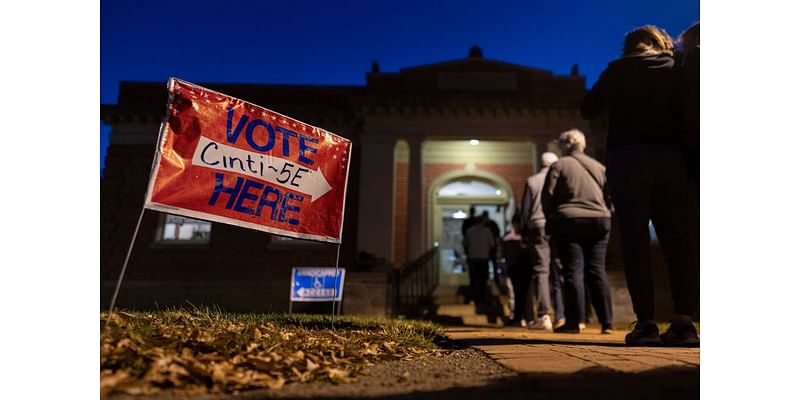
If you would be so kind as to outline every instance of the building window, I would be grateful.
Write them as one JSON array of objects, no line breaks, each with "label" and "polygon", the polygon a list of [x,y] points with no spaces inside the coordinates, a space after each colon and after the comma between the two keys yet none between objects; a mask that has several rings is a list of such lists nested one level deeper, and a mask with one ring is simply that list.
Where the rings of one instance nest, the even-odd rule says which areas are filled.
[{"label": "building window", "polygon": [[503,191],[501,189],[487,183],[479,180],[464,179],[451,182],[442,187],[437,193],[438,196],[447,197],[462,197],[466,196],[477,197],[485,197],[492,198],[503,195]]},{"label": "building window", "polygon": [[201,244],[209,243],[212,224],[209,222],[170,214],[162,215],[162,220],[157,238],[159,243]]}]

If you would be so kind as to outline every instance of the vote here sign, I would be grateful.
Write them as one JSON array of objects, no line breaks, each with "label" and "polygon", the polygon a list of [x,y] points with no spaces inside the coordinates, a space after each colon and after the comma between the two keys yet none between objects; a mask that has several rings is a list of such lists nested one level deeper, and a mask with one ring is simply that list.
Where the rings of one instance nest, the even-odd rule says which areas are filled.
[{"label": "vote here sign", "polygon": [[351,147],[351,141],[334,134],[248,102],[171,77],[169,84],[168,118],[162,125],[145,203],[145,208],[293,237],[340,244]]},{"label": "vote here sign", "polygon": [[345,273],[345,269],[337,269],[331,268],[296,267],[292,269],[292,274],[290,300],[300,302],[341,301],[343,285]]}]

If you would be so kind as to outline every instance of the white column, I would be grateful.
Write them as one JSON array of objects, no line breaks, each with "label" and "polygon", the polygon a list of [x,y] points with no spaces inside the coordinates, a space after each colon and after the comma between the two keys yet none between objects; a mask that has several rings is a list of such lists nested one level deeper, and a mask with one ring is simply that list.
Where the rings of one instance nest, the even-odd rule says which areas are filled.
[{"label": "white column", "polygon": [[421,139],[415,138],[407,139],[409,150],[408,179],[408,193],[407,228],[407,255],[406,262],[411,262],[423,254],[426,249],[425,242],[425,219],[423,215],[423,203],[425,199],[423,191],[423,178],[421,148]]}]

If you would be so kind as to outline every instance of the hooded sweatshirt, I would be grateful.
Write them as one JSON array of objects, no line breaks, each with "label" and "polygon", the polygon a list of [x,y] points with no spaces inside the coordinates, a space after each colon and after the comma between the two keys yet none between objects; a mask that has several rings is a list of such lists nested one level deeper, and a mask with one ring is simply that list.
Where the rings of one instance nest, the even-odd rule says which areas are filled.
[{"label": "hooded sweatshirt", "polygon": [[634,55],[621,58],[610,63],[584,99],[581,108],[581,113],[584,119],[593,119],[608,111],[609,126],[608,131],[607,148],[609,152],[619,147],[637,145],[680,145],[684,130],[682,119],[681,77],[679,69],[674,68],[674,59],[668,55]]}]

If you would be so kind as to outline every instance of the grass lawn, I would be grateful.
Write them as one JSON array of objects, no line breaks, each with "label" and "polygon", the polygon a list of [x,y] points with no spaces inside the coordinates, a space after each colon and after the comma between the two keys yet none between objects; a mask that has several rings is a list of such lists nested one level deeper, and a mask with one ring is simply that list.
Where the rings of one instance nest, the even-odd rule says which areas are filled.
[{"label": "grass lawn", "polygon": [[101,313],[100,375],[102,397],[113,393],[152,394],[167,389],[187,394],[214,393],[230,393],[245,389],[264,388],[278,389],[290,382],[305,382],[324,379],[338,383],[350,381],[360,368],[380,360],[406,359],[437,351],[435,340],[441,336],[441,326],[423,322],[346,316],[331,320],[331,316],[296,314],[237,314],[208,309],[176,309],[156,312],[115,311],[105,330],[108,313]]}]

